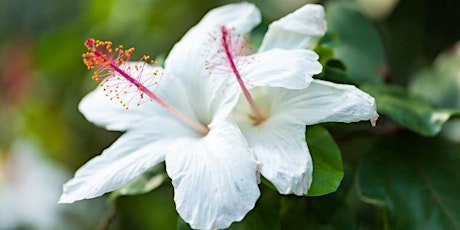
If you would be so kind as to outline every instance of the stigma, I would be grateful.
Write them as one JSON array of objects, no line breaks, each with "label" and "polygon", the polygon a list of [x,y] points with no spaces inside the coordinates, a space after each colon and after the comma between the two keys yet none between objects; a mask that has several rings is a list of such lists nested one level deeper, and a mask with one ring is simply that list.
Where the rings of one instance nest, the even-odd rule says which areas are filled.
[{"label": "stigma", "polygon": [[[121,45],[113,49],[112,42],[90,39],[86,39],[85,44],[88,50],[83,56],[83,61],[89,70],[94,70],[92,77],[94,81],[98,82],[100,87],[102,87],[105,94],[110,100],[117,100],[126,109],[133,105],[139,106],[145,99],[152,99],[144,95],[151,94],[149,89],[158,84],[164,74],[158,70],[151,72],[144,71],[149,61],[149,56],[144,55],[138,62],[131,62],[131,58],[134,48],[124,49]],[[153,64],[155,63],[152,59],[149,63]]]}]

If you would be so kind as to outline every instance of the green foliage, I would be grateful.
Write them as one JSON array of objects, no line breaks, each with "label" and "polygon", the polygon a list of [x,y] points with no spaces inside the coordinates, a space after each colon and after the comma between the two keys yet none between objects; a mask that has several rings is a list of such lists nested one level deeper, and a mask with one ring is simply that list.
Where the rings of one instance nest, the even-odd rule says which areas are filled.
[{"label": "green foliage", "polygon": [[337,2],[332,2],[326,6],[326,16],[329,30],[334,32],[338,38],[338,44],[333,46],[335,57],[341,60],[346,66],[349,77],[358,82],[382,82],[382,74],[385,68],[384,59],[384,52],[381,38],[376,28],[359,10],[355,5],[349,2],[339,1]]},{"label": "green foliage", "polygon": [[315,77],[317,78],[337,83],[350,84],[357,85],[357,82],[348,76],[346,69],[346,67],[343,62],[335,58],[333,49],[325,45],[320,45],[315,48],[315,52],[317,52],[320,57],[319,60],[322,65],[323,65],[323,69],[322,73]]},{"label": "green foliage", "polygon": [[300,197],[290,196],[282,197],[281,202],[281,208],[280,213],[282,222],[281,229],[319,229],[323,230],[328,229],[357,229],[353,215],[353,211],[346,201],[346,198],[352,185],[352,177],[349,172],[347,172],[341,186],[337,192],[335,193],[320,197],[312,197],[308,199],[304,199]]},{"label": "green foliage", "polygon": [[192,229],[182,218],[178,217],[177,224],[177,230],[192,230]]},{"label": "green foliage", "polygon": [[447,109],[437,109],[424,99],[411,94],[402,88],[397,86],[377,84],[366,84],[361,87],[361,89],[367,92],[376,99],[377,107],[379,113],[389,116],[400,125],[409,129],[421,135],[428,136],[434,136],[439,133],[444,123],[452,116],[458,114],[458,111]]},{"label": "green foliage", "polygon": [[[442,108],[460,110],[460,74],[460,43],[457,43],[453,48],[446,51],[439,55],[432,66],[422,69],[415,74],[409,84],[409,91],[420,96],[433,103],[433,104]],[[441,132],[443,136],[453,141],[460,142],[460,122],[458,119],[448,121]]]},{"label": "green foliage", "polygon": [[313,163],[313,179],[311,187],[307,195],[310,196],[321,196],[336,191],[343,177],[343,165],[340,151],[334,140],[327,130],[322,127],[317,125],[317,126],[308,127],[306,137]]},{"label": "green foliage", "polygon": [[460,189],[460,175],[457,170],[460,163],[460,148],[450,143],[437,139],[431,139],[423,138],[412,135],[398,135],[384,138],[371,149],[364,159],[358,173],[358,182],[363,201],[376,205],[384,210],[386,225],[392,229],[460,229],[460,198],[457,193]]}]

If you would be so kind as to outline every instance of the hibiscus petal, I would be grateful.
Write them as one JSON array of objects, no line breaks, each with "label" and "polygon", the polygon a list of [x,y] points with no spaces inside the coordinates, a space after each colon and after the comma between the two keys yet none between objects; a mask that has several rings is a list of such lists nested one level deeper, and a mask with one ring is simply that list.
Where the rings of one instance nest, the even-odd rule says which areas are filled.
[{"label": "hibiscus petal", "polygon": [[206,136],[198,139],[184,138],[175,142],[171,150],[166,157],[166,166],[168,175],[172,178],[172,182],[175,190],[175,196],[176,208],[181,217],[195,229],[227,228],[232,222],[241,220],[254,206],[256,201],[260,194],[257,183],[257,164],[247,145],[243,136],[235,124],[225,121],[214,125]]},{"label": "hibiscus petal", "polygon": [[[94,158],[81,167],[75,174],[74,178],[65,184],[63,189],[63,193],[59,202],[62,203],[71,203],[78,200],[93,198],[122,187],[148,169],[160,162],[164,160],[166,152],[174,139],[178,136],[199,137],[196,133],[185,126],[179,121],[173,118],[166,118],[162,119],[147,119],[133,129],[124,134],[100,155]],[[152,124],[161,124],[153,127]]]},{"label": "hibiscus petal", "polygon": [[159,96],[182,112],[206,126],[213,122],[218,122],[227,118],[232,111],[239,98],[239,88],[235,85],[228,84],[228,79],[222,77],[210,76],[204,71],[199,74],[191,77],[187,76],[181,76],[171,73],[166,75],[157,89]]},{"label": "hibiscus petal", "polygon": [[307,89],[301,90],[288,90],[279,88],[275,89],[260,89],[254,92],[262,98],[266,97],[266,101],[270,101],[270,112],[271,116],[280,116],[287,120],[301,124],[310,125],[327,122],[343,122],[347,123],[368,120],[370,120],[373,125],[378,118],[375,101],[373,97],[351,85],[340,84],[319,80],[313,80]]},{"label": "hibiscus petal", "polygon": [[309,50],[291,50],[274,49],[264,52],[255,54],[244,58],[248,60],[243,69],[243,76],[247,82],[249,87],[260,86],[264,86],[281,87],[293,89],[302,89],[307,87],[313,79],[312,76],[321,72],[322,68],[321,64],[317,61],[319,56],[314,52]]},{"label": "hibiscus petal", "polygon": [[[109,94],[107,91],[114,89],[105,89],[102,87],[97,87],[96,89],[83,98],[79,105],[79,110],[86,118],[88,120],[109,130],[118,131],[124,131],[138,124],[142,118],[148,117],[155,113],[157,105],[152,101],[148,101],[148,99],[139,106],[135,105],[131,106],[127,109],[123,107],[118,99],[109,99],[114,96]],[[153,73],[162,72],[162,68],[145,65],[142,71],[138,70],[130,70],[130,74],[134,77],[139,77],[140,82],[145,82],[152,78]],[[131,104],[139,102],[139,98],[140,92],[137,90],[130,90],[124,95],[125,103]],[[121,83],[121,85],[130,85],[127,81]],[[132,66],[137,64],[135,61],[128,64]],[[119,68],[123,69],[127,65],[123,65]]]},{"label": "hibiscus petal", "polygon": [[113,149],[108,149],[100,156],[95,157],[77,171],[74,177],[63,186],[63,193],[58,203],[72,203],[79,200],[92,198],[100,196],[108,192],[113,191],[122,187],[135,178],[156,164],[164,160],[165,151],[162,147],[163,145],[156,142],[145,146],[127,155],[125,155],[115,159],[105,159],[104,154],[108,154],[107,150],[114,151]]},{"label": "hibiscus petal", "polygon": [[245,136],[249,144],[253,150],[257,160],[261,163],[261,174],[275,186],[281,194],[291,194],[302,195],[306,194],[311,184],[313,167],[311,158],[305,140],[305,125],[293,124],[288,120],[283,120],[274,118],[270,118],[260,125],[254,126],[252,121],[247,115],[238,120],[238,124]]},{"label": "hibiscus petal", "polygon": [[204,68],[206,57],[206,51],[210,51],[211,47],[211,34],[223,26],[234,29],[236,34],[246,34],[254,27],[260,23],[261,19],[260,13],[253,3],[241,2],[243,3],[231,4],[216,8],[208,12],[198,24],[188,31],[178,43],[173,47],[165,61],[165,68],[179,75],[184,75],[193,76],[200,73]]},{"label": "hibiscus petal", "polygon": [[308,4],[286,16],[270,24],[269,28],[258,51],[260,52],[274,48],[291,49],[298,49],[311,48],[312,44],[316,42],[316,40],[324,34],[327,29],[324,10],[321,5]]}]

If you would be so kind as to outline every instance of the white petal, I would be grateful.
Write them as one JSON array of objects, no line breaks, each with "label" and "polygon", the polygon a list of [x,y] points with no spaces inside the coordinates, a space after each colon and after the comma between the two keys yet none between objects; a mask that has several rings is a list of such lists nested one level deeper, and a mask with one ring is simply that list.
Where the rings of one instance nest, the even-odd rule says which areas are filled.
[{"label": "white petal", "polygon": [[[115,98],[109,99],[115,95],[109,93],[108,91],[116,89],[105,89],[102,87],[97,87],[95,90],[83,98],[79,105],[79,110],[88,120],[109,130],[120,131],[126,130],[138,124],[138,121],[155,113],[155,102],[146,100],[139,106],[131,106],[127,109],[123,107],[118,99]],[[130,71],[133,77],[140,77],[141,82],[149,81],[148,79],[152,77],[153,73],[158,72],[162,72],[162,69],[158,67],[153,67],[146,64],[142,72],[134,70]],[[140,98],[138,90],[130,90],[123,96],[126,104],[139,102]],[[126,80],[123,85],[130,85]],[[135,65],[137,63],[128,63],[131,65]]]},{"label": "white petal", "polygon": [[173,47],[165,61],[165,68],[177,74],[193,76],[198,73],[204,68],[206,58],[205,51],[211,49],[211,34],[222,26],[234,29],[236,34],[244,34],[249,32],[254,27],[260,23],[261,18],[259,10],[253,4],[245,2],[226,5],[209,11],[197,25],[188,31],[180,41]]},{"label": "white petal", "polygon": [[243,66],[242,76],[248,83],[248,87],[260,86],[283,87],[293,89],[302,89],[307,87],[313,79],[312,76],[321,72],[322,68],[321,64],[317,61],[318,56],[315,52],[308,50],[291,50],[273,49],[265,52],[255,54],[246,58],[248,63]]},{"label": "white petal", "polygon": [[269,28],[263,40],[261,47],[259,48],[259,52],[274,48],[293,49],[312,48],[317,39],[323,35],[327,29],[324,10],[321,5],[308,4],[294,12],[270,24]]},{"label": "white petal", "polygon": [[179,76],[172,73],[164,75],[165,77],[157,88],[158,95],[173,106],[193,119],[199,122],[205,126],[209,126],[211,123],[226,119],[233,109],[238,100],[239,94],[239,89],[234,85],[227,84],[228,79],[219,77],[209,76],[206,72],[202,71],[199,75],[191,76]]},{"label": "white petal", "polygon": [[122,187],[148,169],[158,163],[164,160],[167,149],[175,138],[184,136],[187,137],[197,137],[196,133],[185,126],[179,121],[173,118],[166,118],[164,119],[147,119],[133,129],[124,134],[113,144],[100,155],[89,161],[76,172],[74,178],[65,184],[63,193],[60,200],[61,203],[71,203],[78,200],[93,198]]},{"label": "white petal", "polygon": [[[92,198],[100,196],[108,192],[113,191],[122,187],[147,170],[158,163],[164,160],[165,151],[160,143],[154,142],[154,143],[144,146],[138,150],[116,159],[105,159],[104,155],[99,156],[94,158],[85,165],[80,168],[76,173],[73,179],[66,183],[63,188],[63,193],[58,203],[72,203],[79,200]],[[104,167],[99,167],[101,165]],[[107,152],[102,153],[106,154]]]},{"label": "white petal", "polygon": [[319,80],[313,80],[307,89],[299,90],[290,90],[279,88],[265,88],[261,87],[251,90],[255,98],[265,104],[264,106],[269,108],[269,116],[274,117],[279,116],[284,117],[281,119],[289,120],[294,123],[310,125],[326,122],[343,122],[347,123],[368,120],[375,122],[378,117],[375,101],[373,97],[351,85],[340,84]]},{"label": "white petal", "polygon": [[195,229],[227,228],[232,222],[239,221],[254,207],[256,201],[260,194],[257,183],[257,163],[254,159],[241,133],[235,124],[228,122],[221,122],[213,126],[207,136],[199,139],[186,138],[174,143],[171,151],[166,157],[167,174],[171,177],[175,192],[176,208],[181,217]]},{"label": "white petal", "polygon": [[254,152],[258,161],[261,162],[261,174],[275,186],[281,194],[291,194],[302,195],[306,194],[311,184],[313,167],[311,158],[305,140],[305,125],[293,124],[288,120],[283,120],[275,118],[270,118],[260,125],[254,126],[249,116],[239,116],[238,124]]}]

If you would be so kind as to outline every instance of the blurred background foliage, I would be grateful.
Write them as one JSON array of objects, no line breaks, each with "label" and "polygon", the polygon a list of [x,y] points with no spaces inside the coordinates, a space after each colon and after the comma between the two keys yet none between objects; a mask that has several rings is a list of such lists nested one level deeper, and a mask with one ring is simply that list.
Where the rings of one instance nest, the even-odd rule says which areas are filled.
[{"label": "blurred background foliage", "polygon": [[[336,141],[343,157],[345,176],[337,192],[325,196],[301,198],[290,196],[280,196],[261,183],[262,197],[255,208],[242,223],[231,225],[236,229],[460,229],[460,175],[458,168],[460,161],[460,122],[456,121],[460,107],[460,2],[456,0],[349,0],[317,1],[326,7],[329,32],[322,40],[317,50],[325,67],[322,77],[332,81],[352,83],[376,97],[381,119],[374,129],[363,123],[342,125],[334,124],[325,125]],[[78,167],[110,145],[121,134],[104,130],[86,121],[76,108],[80,99],[96,86],[82,62],[80,54],[85,53],[84,40],[91,37],[137,48],[135,54],[155,57],[165,57],[175,42],[209,10],[217,6],[238,1],[216,0],[93,0],[71,1],[47,0],[0,0],[0,229],[92,229],[103,221],[110,209],[104,198],[64,205],[56,204],[62,185]],[[173,201],[172,187],[168,181],[152,192],[137,196],[124,196],[116,200],[117,210],[111,229],[163,229],[188,228],[177,217]],[[311,1],[293,0],[253,0],[262,11],[263,23],[251,35],[256,42],[263,34],[269,23]]]}]

